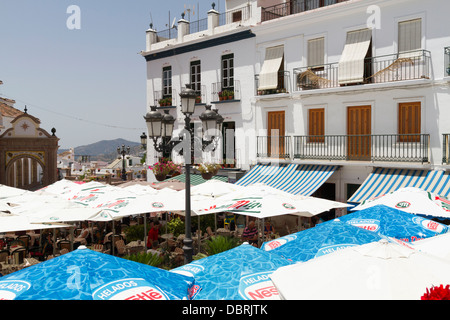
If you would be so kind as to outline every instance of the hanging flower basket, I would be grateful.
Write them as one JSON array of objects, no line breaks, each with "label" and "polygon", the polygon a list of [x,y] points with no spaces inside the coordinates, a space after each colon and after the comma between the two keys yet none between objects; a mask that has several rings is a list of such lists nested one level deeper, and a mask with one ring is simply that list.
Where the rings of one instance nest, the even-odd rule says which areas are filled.
[{"label": "hanging flower basket", "polygon": [[203,179],[208,180],[212,179],[212,178],[214,174],[211,172],[204,172],[206,173],[201,173]]},{"label": "hanging flower basket", "polygon": [[162,181],[166,179],[166,175],[164,174],[156,174],[155,177],[158,181]]}]

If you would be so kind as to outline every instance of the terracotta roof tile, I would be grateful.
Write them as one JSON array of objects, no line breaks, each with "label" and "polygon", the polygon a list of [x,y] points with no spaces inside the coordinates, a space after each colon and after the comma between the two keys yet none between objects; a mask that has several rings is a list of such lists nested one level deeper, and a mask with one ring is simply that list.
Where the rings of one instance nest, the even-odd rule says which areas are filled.
[{"label": "terracotta roof tile", "polygon": [[0,114],[3,116],[8,117],[12,117],[14,118],[20,115],[24,114],[25,113],[21,111],[4,103],[0,102]]}]

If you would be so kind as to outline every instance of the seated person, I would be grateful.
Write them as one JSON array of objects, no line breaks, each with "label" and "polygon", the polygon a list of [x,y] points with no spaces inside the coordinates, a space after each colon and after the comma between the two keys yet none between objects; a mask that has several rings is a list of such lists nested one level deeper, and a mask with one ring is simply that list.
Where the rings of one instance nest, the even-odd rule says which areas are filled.
[{"label": "seated person", "polygon": [[256,227],[255,228],[255,223],[254,221],[250,221],[248,225],[244,230],[243,234],[242,235],[242,240],[247,242],[252,245],[257,246],[258,244],[258,231]]},{"label": "seated person", "polygon": [[87,223],[83,222],[82,225],[82,229],[79,236],[74,239],[74,244],[75,244],[74,248],[79,246],[80,245],[86,245],[90,234],[89,230],[87,226]]},{"label": "seated person", "polygon": [[147,253],[157,254],[159,256],[163,255],[162,254],[162,253],[159,248],[159,244],[158,241],[153,241],[152,244],[152,248],[148,250],[147,249]]},{"label": "seated person", "polygon": [[273,225],[271,225],[270,221],[267,220],[265,221],[264,234],[269,236],[275,233],[275,231]]}]

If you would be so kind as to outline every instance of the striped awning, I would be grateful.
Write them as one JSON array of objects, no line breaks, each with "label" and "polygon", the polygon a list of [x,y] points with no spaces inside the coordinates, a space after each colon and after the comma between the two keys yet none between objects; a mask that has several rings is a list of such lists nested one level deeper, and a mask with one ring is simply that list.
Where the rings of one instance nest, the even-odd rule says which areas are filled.
[{"label": "striped awning", "polygon": [[[194,186],[205,182],[208,180],[203,179],[201,175],[199,174],[190,174],[190,184]],[[177,176],[175,176],[165,180],[166,181],[174,180],[178,180],[182,182],[185,182],[186,176],[185,178],[185,174],[181,174]],[[211,178],[213,179],[222,180],[220,181],[228,182],[228,177],[226,176],[222,176],[216,175]]]},{"label": "striped awning", "polygon": [[449,173],[442,170],[420,170],[398,169],[376,168],[347,202],[357,203],[392,192],[405,187],[415,187],[441,196],[448,197],[450,194],[450,177]]},{"label": "striped awning", "polygon": [[310,196],[337,170],[338,166],[316,165],[282,164],[278,165],[271,165],[259,164],[254,167],[244,176],[236,182],[237,185],[246,186],[258,183],[262,183],[274,188],[297,195]]}]

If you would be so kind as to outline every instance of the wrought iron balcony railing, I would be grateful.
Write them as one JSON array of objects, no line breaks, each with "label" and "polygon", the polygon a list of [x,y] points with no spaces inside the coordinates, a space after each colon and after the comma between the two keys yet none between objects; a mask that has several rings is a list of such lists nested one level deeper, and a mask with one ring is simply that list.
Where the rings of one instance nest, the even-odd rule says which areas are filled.
[{"label": "wrought iron balcony railing", "polygon": [[[331,160],[385,162],[416,162],[425,163],[429,162],[430,148],[430,134],[376,134],[374,135],[332,135],[310,136],[298,136],[288,137],[273,137],[261,136],[257,137],[257,157],[290,158],[304,160]],[[292,154],[290,144],[292,140]]]},{"label": "wrought iron balcony railing", "polygon": [[257,136],[257,157],[260,158],[283,158],[281,159],[291,158],[291,136]]},{"label": "wrought iron balcony railing", "polygon": [[443,134],[443,142],[442,159],[442,163],[445,164],[450,164],[450,134]]},{"label": "wrought iron balcony railing", "polygon": [[290,15],[315,9],[331,5],[342,2],[349,1],[347,0],[295,0],[293,1],[287,1],[284,3],[279,4],[268,7],[262,8],[261,13],[261,20],[262,22]]},{"label": "wrought iron balcony railing", "polygon": [[215,103],[230,102],[238,101],[241,99],[240,90],[240,80],[229,81],[227,85],[222,82],[212,83],[211,96],[211,103]]},{"label": "wrought iron balcony railing", "polygon": [[259,74],[255,75],[255,83],[257,91],[256,93],[258,96],[263,95],[267,95],[281,93],[287,93],[291,92],[290,72],[288,71],[282,71],[278,72],[278,83],[277,88],[265,90],[258,90],[259,84],[259,80],[260,76]]},{"label": "wrought iron balcony railing", "polygon": [[[362,82],[357,84],[381,83],[419,79],[429,79],[431,72],[431,55],[429,51],[425,50],[418,50],[405,53],[385,55],[365,59],[364,66],[364,77]],[[339,87],[339,62],[314,66],[294,68],[293,73],[296,91],[305,90]]]}]

